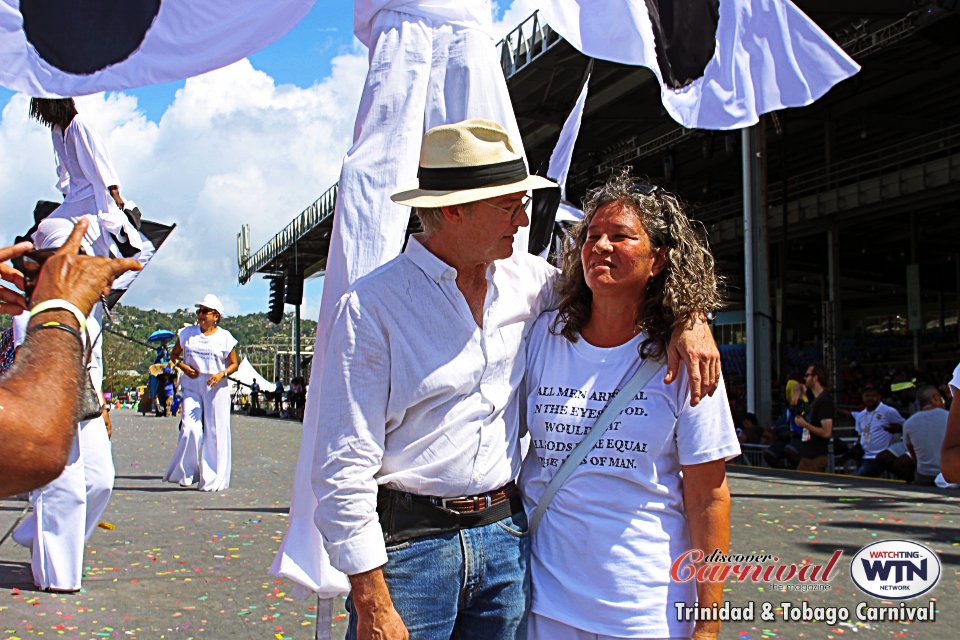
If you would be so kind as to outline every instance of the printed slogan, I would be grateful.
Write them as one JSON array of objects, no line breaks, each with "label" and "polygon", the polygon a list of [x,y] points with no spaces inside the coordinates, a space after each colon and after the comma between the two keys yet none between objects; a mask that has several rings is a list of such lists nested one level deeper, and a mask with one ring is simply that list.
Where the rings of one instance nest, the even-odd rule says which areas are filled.
[{"label": "printed slogan", "polygon": [[[540,417],[548,436],[531,442],[542,467],[559,467],[583,438],[587,435],[609,401],[617,395],[618,391],[587,391],[582,389],[558,386],[539,386],[533,413]],[[597,467],[607,467],[623,469],[638,469],[638,456],[647,455],[648,442],[622,437],[619,432],[625,416],[644,418],[648,416],[646,409],[635,404],[648,400],[641,390],[633,397],[633,404],[626,406],[619,416],[620,420],[614,420],[581,464]]]}]

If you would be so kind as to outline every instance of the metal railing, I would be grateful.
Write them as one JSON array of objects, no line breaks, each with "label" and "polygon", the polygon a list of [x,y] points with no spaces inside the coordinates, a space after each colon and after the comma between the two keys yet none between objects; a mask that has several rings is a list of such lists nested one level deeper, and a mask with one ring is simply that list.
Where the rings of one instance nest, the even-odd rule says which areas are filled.
[{"label": "metal railing", "polygon": [[338,185],[334,184],[313,203],[298,215],[282,230],[255,253],[244,260],[239,266],[239,278],[241,284],[246,284],[255,273],[268,264],[325,219],[333,215]]},{"label": "metal railing", "polygon": [[538,12],[535,12],[499,41],[496,46],[499,50],[502,69],[507,80],[531,64],[553,46],[562,39],[545,23],[541,22]]}]

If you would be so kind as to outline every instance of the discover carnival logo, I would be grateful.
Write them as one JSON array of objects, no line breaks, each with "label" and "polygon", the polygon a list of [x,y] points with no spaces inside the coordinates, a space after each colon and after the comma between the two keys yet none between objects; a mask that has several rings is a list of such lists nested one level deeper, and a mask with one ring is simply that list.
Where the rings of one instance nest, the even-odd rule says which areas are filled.
[{"label": "discover carnival logo", "polygon": [[883,540],[863,547],[852,557],[850,575],[857,587],[866,594],[882,599],[903,600],[915,598],[933,589],[941,578],[941,563],[936,553],[921,544],[906,540]]}]

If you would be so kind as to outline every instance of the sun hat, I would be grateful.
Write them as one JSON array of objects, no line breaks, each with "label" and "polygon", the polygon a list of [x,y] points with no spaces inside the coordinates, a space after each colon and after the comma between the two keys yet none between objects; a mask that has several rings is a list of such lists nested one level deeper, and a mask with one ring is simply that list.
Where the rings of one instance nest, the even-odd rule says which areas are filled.
[{"label": "sun hat", "polygon": [[519,145],[514,142],[502,126],[489,120],[471,119],[456,123],[434,127],[425,133],[421,149],[417,184],[394,193],[390,199],[399,204],[414,207],[440,207],[472,202],[533,189],[556,188],[557,184],[545,178],[528,173]]},{"label": "sun hat", "polygon": [[206,294],[200,303],[193,306],[198,307],[205,307],[217,311],[221,318],[224,316],[224,308],[222,303],[217,296],[210,294]]}]

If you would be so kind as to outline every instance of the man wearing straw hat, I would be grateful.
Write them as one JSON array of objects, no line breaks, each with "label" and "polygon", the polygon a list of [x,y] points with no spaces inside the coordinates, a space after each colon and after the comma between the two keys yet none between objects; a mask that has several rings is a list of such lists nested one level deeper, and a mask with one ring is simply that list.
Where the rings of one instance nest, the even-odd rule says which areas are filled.
[{"label": "man wearing straw hat", "polygon": [[[529,597],[527,520],[514,482],[521,463],[518,390],[525,368],[523,338],[540,313],[555,304],[552,286],[557,271],[540,258],[513,250],[514,234],[529,223],[525,191],[556,186],[549,180],[528,174],[519,147],[500,125],[482,119],[431,128],[423,138],[417,188],[396,193],[392,200],[415,208],[425,231],[410,238],[403,254],[357,282],[339,301],[324,360],[319,409],[324,425],[318,430],[313,483],[319,504],[315,517],[332,565],[349,576],[352,589],[348,638],[419,638],[523,638]],[[693,354],[711,350],[712,342],[699,323],[685,334]]]}]

